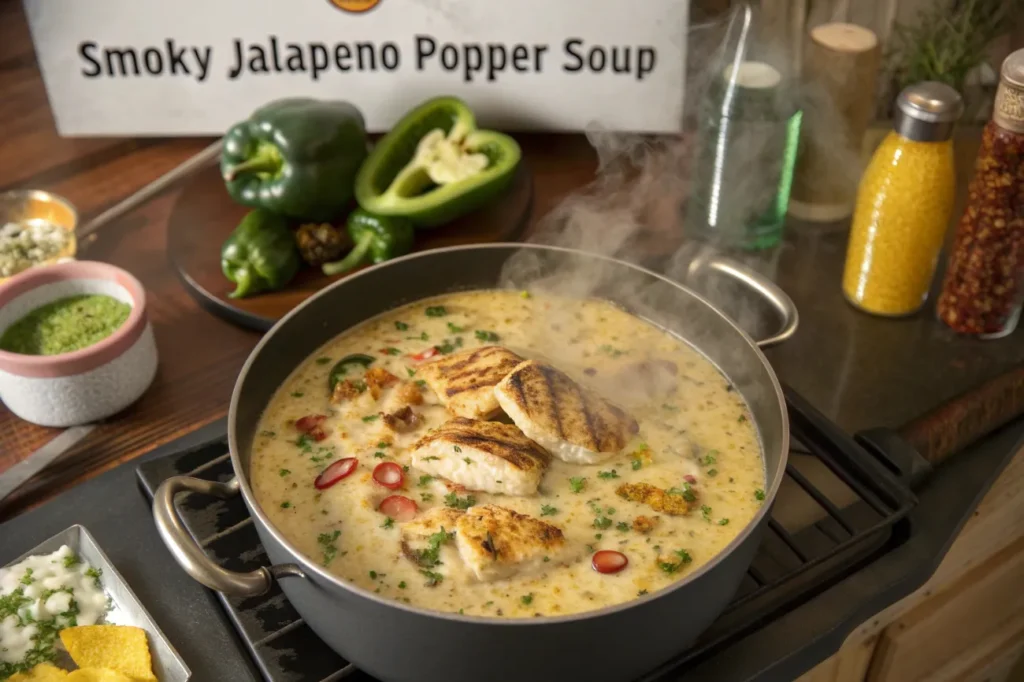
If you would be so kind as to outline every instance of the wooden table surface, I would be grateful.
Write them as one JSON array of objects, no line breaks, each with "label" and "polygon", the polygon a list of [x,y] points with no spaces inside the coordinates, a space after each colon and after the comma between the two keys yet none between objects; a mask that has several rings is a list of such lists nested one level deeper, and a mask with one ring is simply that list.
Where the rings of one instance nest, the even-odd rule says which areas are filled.
[{"label": "wooden table surface", "polygon": [[[0,505],[0,522],[84,480],[225,415],[234,379],[260,335],[233,327],[202,310],[185,291],[166,260],[166,223],[177,192],[173,190],[101,230],[96,240],[79,248],[79,258],[113,263],[132,272],[147,287],[150,314],[159,351],[160,366],[154,384],[139,402],[100,426],[81,443]],[[20,188],[45,189],[64,196],[77,207],[83,223],[189,158],[210,143],[210,139],[60,138],[57,133],[20,2],[6,0],[0,3],[0,120],[4,140],[0,153],[0,192]],[[522,136],[523,150],[535,177],[534,217],[545,214],[561,197],[592,179],[597,160],[582,136]],[[0,474],[53,437],[59,431],[27,424],[0,406]]]}]

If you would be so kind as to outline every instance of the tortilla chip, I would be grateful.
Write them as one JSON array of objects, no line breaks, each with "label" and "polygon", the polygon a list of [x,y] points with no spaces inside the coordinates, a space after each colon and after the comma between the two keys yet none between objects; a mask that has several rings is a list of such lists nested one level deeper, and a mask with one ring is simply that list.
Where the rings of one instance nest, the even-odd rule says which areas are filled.
[{"label": "tortilla chip", "polygon": [[8,678],[8,682],[65,682],[68,676],[67,672],[48,663],[41,663],[24,673],[17,673]]},{"label": "tortilla chip", "polygon": [[[60,631],[60,639],[75,663],[81,668],[105,668],[119,672],[139,682],[156,682],[156,678],[152,671],[152,661],[145,631],[137,627],[114,625],[91,625],[67,628]],[[87,678],[79,678],[84,682]]]},{"label": "tortilla chip", "polygon": [[107,668],[82,668],[73,671],[64,678],[64,682],[133,682],[132,678],[118,671]]}]

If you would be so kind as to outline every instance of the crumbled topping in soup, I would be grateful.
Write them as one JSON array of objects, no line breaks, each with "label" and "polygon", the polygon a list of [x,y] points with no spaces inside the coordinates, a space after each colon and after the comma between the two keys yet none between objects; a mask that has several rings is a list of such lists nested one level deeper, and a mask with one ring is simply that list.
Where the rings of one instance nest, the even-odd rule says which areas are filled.
[{"label": "crumbled topping in soup", "polygon": [[[377,317],[334,338],[305,361],[278,390],[261,419],[253,448],[251,481],[258,501],[273,523],[302,553],[334,574],[372,592],[419,607],[471,615],[525,617],[573,614],[629,601],[681,580],[719,553],[748,524],[763,503],[765,480],[759,438],[743,399],[716,367],[685,342],[603,300],[581,301],[508,291],[475,291],[422,300]],[[520,361],[525,380],[502,384],[501,407],[490,389]]]}]

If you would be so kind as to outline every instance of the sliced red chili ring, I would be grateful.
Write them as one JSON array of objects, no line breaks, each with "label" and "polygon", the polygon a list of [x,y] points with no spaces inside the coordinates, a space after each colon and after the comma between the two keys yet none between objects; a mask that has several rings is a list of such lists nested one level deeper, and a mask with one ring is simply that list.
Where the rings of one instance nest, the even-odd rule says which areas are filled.
[{"label": "sliced red chili ring", "polygon": [[411,356],[414,361],[420,362],[431,358],[439,354],[440,352],[436,347],[432,347]]},{"label": "sliced red chili ring", "polygon": [[378,508],[378,511],[395,520],[401,522],[405,522],[411,520],[416,516],[418,509],[416,502],[407,497],[399,495],[391,495],[382,500]]},{"label": "sliced red chili ring", "polygon": [[625,554],[612,550],[600,550],[593,555],[592,562],[592,567],[601,574],[613,574],[622,571],[628,564],[628,559]]},{"label": "sliced red chili ring", "polygon": [[385,462],[376,466],[372,474],[374,481],[383,486],[393,490],[400,488],[404,481],[404,475],[401,466],[393,462]]},{"label": "sliced red chili ring", "polygon": [[326,489],[332,486],[336,483],[352,474],[356,469],[358,465],[358,459],[349,457],[337,460],[326,467],[317,477],[314,482],[314,486],[320,490]]}]

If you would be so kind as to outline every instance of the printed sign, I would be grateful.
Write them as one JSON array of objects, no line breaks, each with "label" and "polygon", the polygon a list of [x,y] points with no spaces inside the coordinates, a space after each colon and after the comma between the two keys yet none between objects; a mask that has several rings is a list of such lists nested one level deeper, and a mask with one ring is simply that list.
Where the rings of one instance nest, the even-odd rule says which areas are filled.
[{"label": "printed sign", "polygon": [[91,0],[87,2],[24,0],[34,43],[59,131],[65,135],[217,135],[267,101],[292,95],[347,100],[361,108],[371,131],[387,130],[405,111],[428,97],[446,94],[466,99],[484,125],[516,130],[580,130],[592,124],[617,131],[666,132],[680,129],[684,84],[687,8],[686,0],[173,0]]}]

